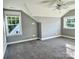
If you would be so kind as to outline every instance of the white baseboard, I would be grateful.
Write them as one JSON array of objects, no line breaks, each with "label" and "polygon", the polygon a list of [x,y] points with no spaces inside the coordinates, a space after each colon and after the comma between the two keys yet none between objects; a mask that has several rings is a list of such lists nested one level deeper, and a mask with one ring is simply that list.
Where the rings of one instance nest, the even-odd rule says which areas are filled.
[{"label": "white baseboard", "polygon": [[54,36],[43,38],[40,40],[45,40],[58,37],[64,37],[68,38],[75,39],[75,37],[71,37],[66,35],[56,35],[58,36]]},{"label": "white baseboard", "polygon": [[3,58],[4,56],[6,51],[7,45],[7,43],[3,49]]},{"label": "white baseboard", "polygon": [[54,36],[43,38],[40,40],[45,40],[53,38],[60,37],[62,35],[56,35],[58,36]]},{"label": "white baseboard", "polygon": [[23,40],[12,42],[7,43],[7,45],[18,43],[29,41],[39,39],[37,38],[33,38],[29,39]]},{"label": "white baseboard", "polygon": [[[72,37],[64,35],[56,35],[58,36],[53,36],[44,38],[40,38],[41,40],[45,40],[53,38],[60,37],[60,36],[68,38],[75,39],[75,37]],[[12,44],[19,43],[27,41],[35,40],[39,38],[33,38],[29,39],[23,40],[12,42],[7,43],[7,45]],[[5,50],[6,50],[6,49],[5,48]]]},{"label": "white baseboard", "polygon": [[63,37],[74,39],[76,38],[74,37],[73,37],[65,35],[60,35]]}]

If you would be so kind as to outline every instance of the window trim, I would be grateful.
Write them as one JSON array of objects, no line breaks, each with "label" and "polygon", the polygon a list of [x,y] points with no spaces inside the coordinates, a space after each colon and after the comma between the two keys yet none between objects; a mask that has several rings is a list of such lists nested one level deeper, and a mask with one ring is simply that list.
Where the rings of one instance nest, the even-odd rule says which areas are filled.
[{"label": "window trim", "polygon": [[[73,19],[75,19],[75,16],[67,16],[63,18],[63,28],[66,29],[75,29],[75,26],[73,27],[68,27],[66,26],[66,22],[68,18]],[[75,23],[73,24],[75,25]]]},{"label": "window trim", "polygon": [[[5,12],[5,17],[6,29],[6,34],[7,36],[11,36],[22,35],[22,27],[21,16],[21,12],[15,11],[5,11],[4,14]],[[7,16],[19,16],[19,21],[20,29],[20,33],[16,34],[9,34],[8,29],[9,31],[8,27]]]}]

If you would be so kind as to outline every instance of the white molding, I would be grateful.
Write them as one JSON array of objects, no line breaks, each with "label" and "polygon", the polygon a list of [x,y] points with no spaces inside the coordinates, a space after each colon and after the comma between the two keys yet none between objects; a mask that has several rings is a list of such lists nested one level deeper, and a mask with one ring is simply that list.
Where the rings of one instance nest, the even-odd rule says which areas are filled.
[{"label": "white molding", "polygon": [[[53,38],[60,37],[62,36],[63,37],[74,39],[76,38],[74,37],[72,37],[64,35],[56,35],[58,36],[53,36],[44,38],[40,38],[41,40],[45,40]],[[12,42],[7,43],[7,45],[12,44],[19,43],[27,41],[35,40],[39,38],[33,38],[29,39],[23,40]]]},{"label": "white molding", "polygon": [[75,37],[71,37],[66,35],[56,35],[58,36],[54,36],[43,38],[41,38],[41,40],[45,40],[58,37],[64,37],[68,38],[75,39]]},{"label": "white molding", "polygon": [[63,37],[74,39],[76,38],[74,37],[73,37],[65,35],[60,35]]},{"label": "white molding", "polygon": [[[22,35],[22,21],[21,16],[21,12],[17,11],[4,11],[5,15],[5,19],[6,31],[7,36],[18,35]],[[20,29],[20,33],[18,34],[13,33],[13,34],[8,33],[8,29],[9,31],[8,26],[8,25],[7,21],[8,23],[7,18],[9,16],[19,16],[19,23]]]},{"label": "white molding", "polygon": [[6,51],[7,45],[8,44],[6,44],[3,50],[3,56],[4,56]]},{"label": "white molding", "polygon": [[37,38],[33,38],[29,39],[23,40],[12,42],[7,43],[7,45],[18,43],[29,41],[39,39]]},{"label": "white molding", "polygon": [[43,38],[40,40],[45,40],[53,38],[60,37],[62,35],[56,35],[58,36],[54,36]]},{"label": "white molding", "polygon": [[4,33],[3,38],[3,57],[4,57],[7,47],[6,36],[6,32],[5,27],[6,29],[5,25],[6,25],[4,20],[3,27],[3,35]]}]

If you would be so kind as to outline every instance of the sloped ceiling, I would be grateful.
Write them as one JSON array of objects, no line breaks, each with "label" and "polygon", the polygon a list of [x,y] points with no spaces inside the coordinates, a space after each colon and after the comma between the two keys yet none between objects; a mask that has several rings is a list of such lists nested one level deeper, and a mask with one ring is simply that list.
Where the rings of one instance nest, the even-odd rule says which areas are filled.
[{"label": "sloped ceiling", "polygon": [[[45,0],[3,0],[4,4],[3,2],[4,5],[2,6],[7,9],[13,9],[18,10],[22,10],[27,13],[33,16],[37,16],[48,17],[61,17],[70,10],[75,8],[75,5],[74,4],[70,5],[68,5],[68,8],[64,9],[59,10],[61,11],[54,9],[53,8],[53,7],[48,6],[45,4],[40,3]],[[70,0],[64,0],[65,2]],[[54,1],[55,0],[53,0],[53,1]]]}]

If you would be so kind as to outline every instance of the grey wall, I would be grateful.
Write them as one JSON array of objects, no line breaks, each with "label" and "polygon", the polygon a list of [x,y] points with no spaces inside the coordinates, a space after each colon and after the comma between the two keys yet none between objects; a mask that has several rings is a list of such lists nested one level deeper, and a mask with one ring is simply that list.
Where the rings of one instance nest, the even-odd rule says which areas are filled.
[{"label": "grey wall", "polygon": [[75,29],[67,29],[63,28],[63,18],[69,16],[75,16],[75,10],[71,10],[61,18],[62,21],[61,22],[62,24],[61,29],[62,27],[61,34],[64,35],[72,37],[75,37]]},{"label": "grey wall", "polygon": [[41,27],[41,23],[39,22],[37,23],[37,27],[38,39],[40,39],[42,37],[41,32],[42,34]]},{"label": "grey wall", "polygon": [[[22,24],[22,32],[23,34],[22,35],[12,36],[7,36],[7,42],[11,42],[23,40],[27,39],[25,40],[32,38],[36,38],[37,37],[41,38],[45,38],[54,36],[61,35],[61,34],[74,37],[75,35],[75,31],[73,28],[72,30],[68,29],[64,29],[63,26],[63,18],[66,16],[71,16],[75,15],[74,12],[74,10],[71,11],[67,13],[67,14],[62,17],[62,21],[61,22],[61,18],[55,17],[43,17],[35,16],[35,18],[38,19],[36,20],[40,22],[38,23],[29,16],[23,12],[22,11],[18,11],[21,12]],[[33,37],[33,35],[37,35],[35,36]],[[34,23],[36,24],[31,24]],[[5,9],[4,11],[6,11]],[[62,25],[62,26],[61,27],[61,25]]]},{"label": "grey wall", "polygon": [[56,17],[43,17],[35,16],[35,17],[41,24],[41,37],[44,38],[55,36],[62,34],[61,33],[61,19]]},{"label": "grey wall", "polygon": [[[23,12],[22,11],[18,11],[21,12],[21,16],[22,20],[21,18],[22,24],[22,35],[11,36],[7,36],[7,42],[12,42],[16,41],[25,40],[32,38],[36,38],[37,36],[37,26],[37,22],[35,21],[29,16]],[[36,24],[31,24],[34,23]],[[36,36],[32,36],[35,35],[36,35]],[[4,11],[6,11],[5,9]]]}]

